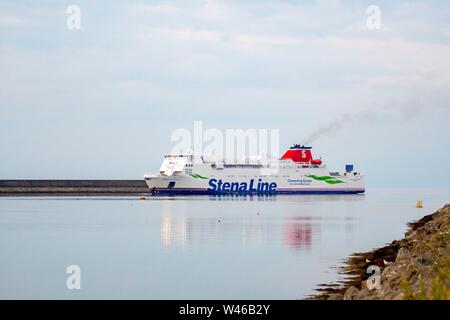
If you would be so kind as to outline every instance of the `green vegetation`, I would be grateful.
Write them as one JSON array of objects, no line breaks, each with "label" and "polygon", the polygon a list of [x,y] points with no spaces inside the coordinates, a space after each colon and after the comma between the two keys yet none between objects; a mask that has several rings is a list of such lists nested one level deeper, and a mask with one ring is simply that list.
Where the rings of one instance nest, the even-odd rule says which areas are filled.
[{"label": "green vegetation", "polygon": [[[447,255],[440,259],[435,267],[436,274],[432,282],[432,298],[436,300],[450,300],[450,256],[447,252]],[[447,235],[448,238],[448,232]]]}]

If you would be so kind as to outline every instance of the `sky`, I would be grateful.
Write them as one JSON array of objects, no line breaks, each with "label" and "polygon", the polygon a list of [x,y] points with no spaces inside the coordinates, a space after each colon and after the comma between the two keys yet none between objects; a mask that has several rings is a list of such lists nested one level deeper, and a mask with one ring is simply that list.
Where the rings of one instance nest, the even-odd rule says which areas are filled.
[{"label": "sky", "polygon": [[[315,153],[333,170],[342,170],[346,163],[351,163],[366,176],[368,186],[393,187],[448,187],[450,179],[450,2],[445,1],[196,1],[23,1],[0,1],[0,179],[141,179],[146,172],[158,172],[163,154],[172,149],[171,133],[180,128],[193,129],[194,121],[202,121],[205,128],[280,129],[280,150],[295,143],[310,142]],[[71,5],[77,5],[81,12],[80,29],[68,29],[66,8]],[[367,22],[373,12],[366,13],[369,5],[376,5],[380,11],[381,28],[369,28]]]}]

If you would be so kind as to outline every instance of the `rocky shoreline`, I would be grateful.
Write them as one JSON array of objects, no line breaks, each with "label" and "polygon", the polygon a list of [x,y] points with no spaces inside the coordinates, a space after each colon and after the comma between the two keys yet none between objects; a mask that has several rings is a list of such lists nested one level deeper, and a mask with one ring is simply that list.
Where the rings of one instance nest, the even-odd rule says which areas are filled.
[{"label": "rocky shoreline", "polygon": [[432,214],[425,216],[419,220],[408,224],[409,229],[402,240],[396,240],[384,247],[364,253],[356,253],[349,257],[340,270],[345,279],[341,282],[324,285],[318,289],[318,294],[311,297],[311,299],[320,300],[425,300],[433,299],[442,300],[450,300],[450,203]]}]

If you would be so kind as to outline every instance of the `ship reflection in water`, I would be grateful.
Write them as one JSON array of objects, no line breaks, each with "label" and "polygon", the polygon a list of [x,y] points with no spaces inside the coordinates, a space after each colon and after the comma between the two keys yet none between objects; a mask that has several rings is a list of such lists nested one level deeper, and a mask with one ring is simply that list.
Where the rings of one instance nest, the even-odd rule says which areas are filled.
[{"label": "ship reflection in water", "polygon": [[[270,244],[275,244],[296,250],[310,250],[314,243],[315,239],[320,239],[322,217],[315,218],[310,215],[297,214],[290,212],[286,214],[281,213],[277,215],[265,213],[264,209],[257,212],[222,215],[212,212],[202,215],[195,215],[194,217],[178,207],[176,209],[171,205],[172,201],[168,201],[164,208],[161,223],[161,239],[164,247],[177,246],[181,247],[200,246],[207,244],[231,242],[240,242],[242,246],[248,246]],[[262,201],[271,201],[266,198]]]},{"label": "ship reflection in water", "polygon": [[[316,235],[319,236],[320,234],[320,225],[314,225],[311,223],[312,217],[292,217],[289,222],[285,223],[284,230],[284,237],[286,245],[291,248],[295,249],[299,249],[303,248],[306,249],[311,249],[312,243],[313,233]],[[315,227],[313,232],[313,227]]]}]

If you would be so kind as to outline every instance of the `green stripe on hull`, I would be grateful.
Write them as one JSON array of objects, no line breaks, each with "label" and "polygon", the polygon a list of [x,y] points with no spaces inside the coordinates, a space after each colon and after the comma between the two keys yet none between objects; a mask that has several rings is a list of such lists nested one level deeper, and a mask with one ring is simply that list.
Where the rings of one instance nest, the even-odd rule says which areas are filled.
[{"label": "green stripe on hull", "polygon": [[334,184],[345,183],[345,182],[341,180],[331,176],[319,176],[308,174],[310,175],[305,175],[305,176],[313,179],[319,181],[323,181],[329,184]]},{"label": "green stripe on hull", "polygon": [[202,176],[198,174],[192,173],[194,174],[188,174],[192,177],[198,179],[209,179],[206,177]]}]

